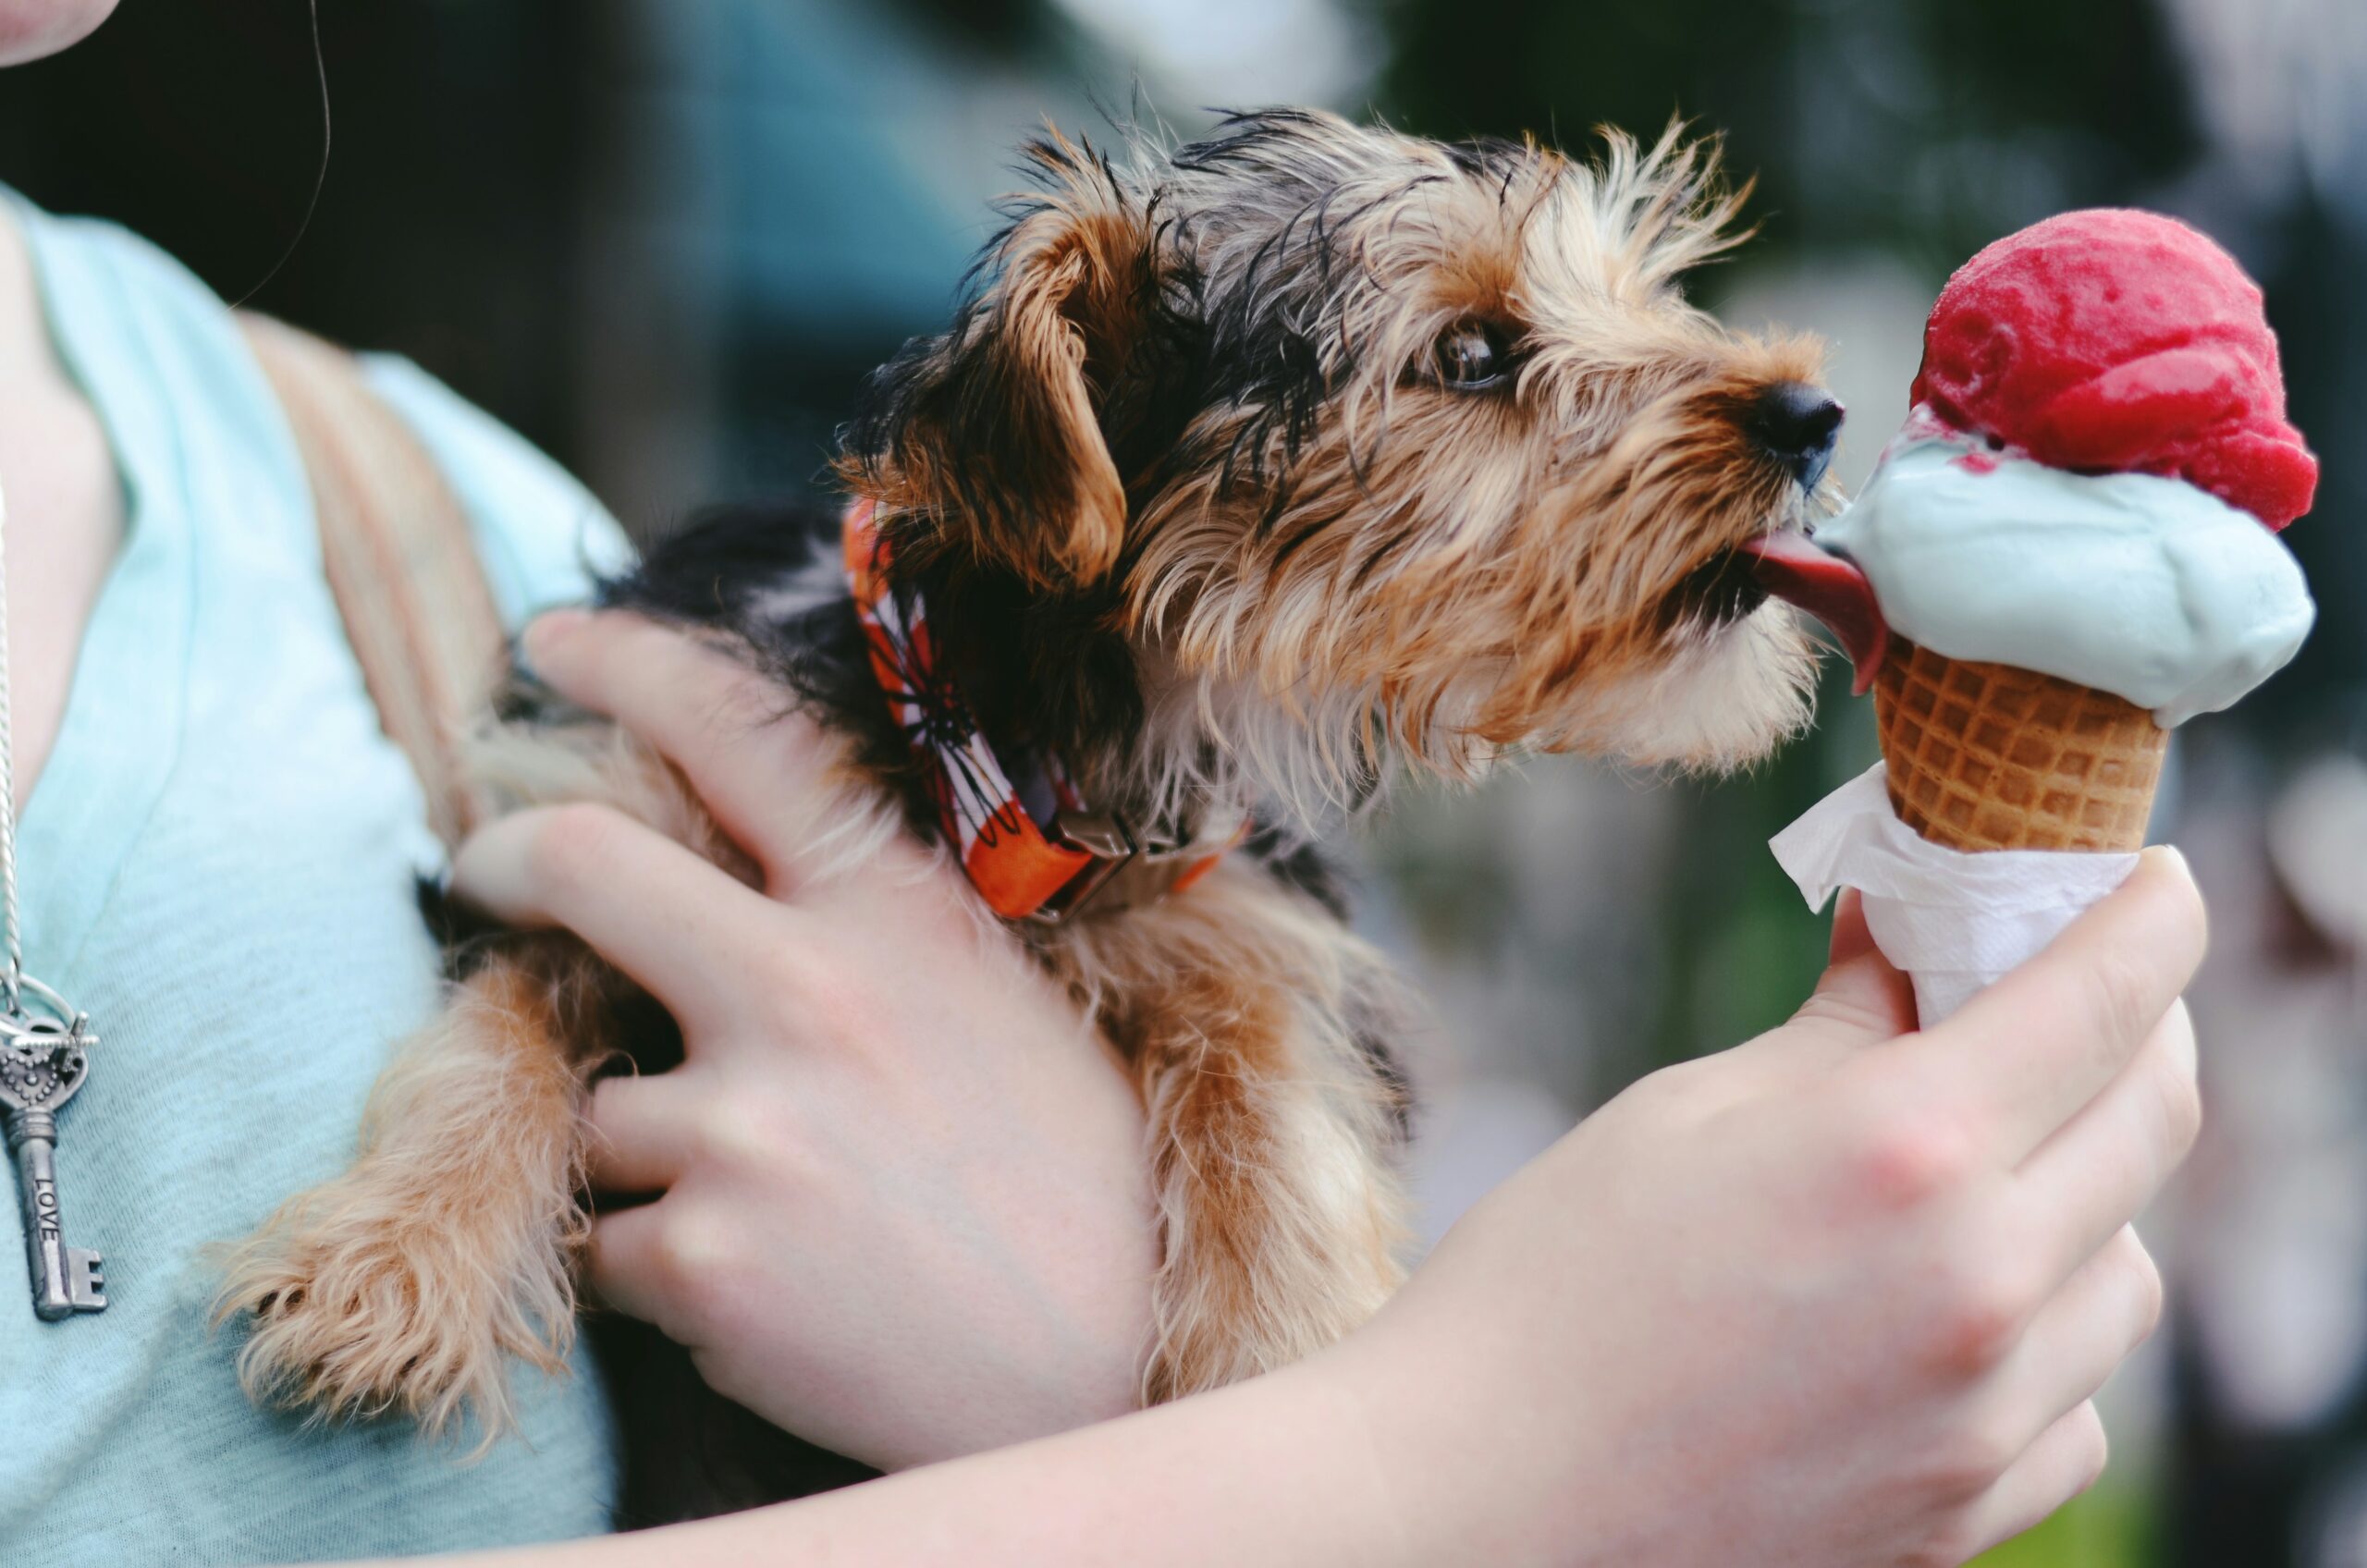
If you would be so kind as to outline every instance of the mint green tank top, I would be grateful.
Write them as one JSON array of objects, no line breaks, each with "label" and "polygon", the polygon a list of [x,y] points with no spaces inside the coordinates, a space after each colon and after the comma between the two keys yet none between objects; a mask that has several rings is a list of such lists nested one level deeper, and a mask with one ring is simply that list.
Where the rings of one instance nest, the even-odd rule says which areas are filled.
[{"label": "mint green tank top", "polygon": [[[325,581],[306,480],[284,419],[225,307],[176,263],[120,228],[51,217],[0,190],[0,216],[26,233],[55,346],[105,426],[125,486],[128,535],[84,637],[62,728],[24,815],[20,850],[27,967],[90,1011],[102,1036],[86,1085],[60,1117],[59,1190],[68,1242],[104,1253],[109,1308],[46,1324],[31,1313],[19,1245],[0,1246],[0,1563],[34,1565],[285,1562],[548,1539],[606,1530],[617,1478],[613,1435],[595,1367],[548,1380],[520,1367],[524,1431],[472,1463],[472,1434],[439,1449],[394,1422],[325,1429],[249,1406],[232,1372],[239,1329],[208,1330],[206,1243],[245,1234],[284,1197],[345,1167],[364,1097],[390,1047],[437,1006],[438,959],[415,907],[414,877],[440,862],[414,777],[379,726]],[[524,443],[407,362],[373,361],[376,387],[411,420],[466,505],[505,618],[583,596],[590,570],[621,559],[622,537],[586,492]],[[20,1235],[11,1192],[0,1237]]]}]

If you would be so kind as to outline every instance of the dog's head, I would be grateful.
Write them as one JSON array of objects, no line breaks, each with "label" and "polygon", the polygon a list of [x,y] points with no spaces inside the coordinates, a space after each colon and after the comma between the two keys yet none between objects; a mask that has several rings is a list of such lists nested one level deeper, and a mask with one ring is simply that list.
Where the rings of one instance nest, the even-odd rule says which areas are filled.
[{"label": "dog's head", "polygon": [[1139,145],[1123,166],[1053,135],[1030,149],[1044,179],[989,252],[977,296],[948,335],[917,341],[880,375],[851,435],[847,472],[914,545],[967,559],[1042,596],[1089,604],[1129,638],[1150,698],[1149,728],[1171,753],[1246,755],[1290,795],[1358,793],[1392,759],[1457,774],[1511,747],[1587,751],[1638,762],[1726,767],[1760,755],[1806,719],[1812,653],[1789,611],[1760,595],[1735,547],[1764,532],[1803,522],[1842,414],[1818,388],[1819,346],[1730,333],[1681,297],[1678,275],[1735,243],[1712,150],[1669,134],[1648,151],[1617,135],[1591,166],[1531,145],[1442,145],[1311,112],[1242,115],[1172,152]]}]

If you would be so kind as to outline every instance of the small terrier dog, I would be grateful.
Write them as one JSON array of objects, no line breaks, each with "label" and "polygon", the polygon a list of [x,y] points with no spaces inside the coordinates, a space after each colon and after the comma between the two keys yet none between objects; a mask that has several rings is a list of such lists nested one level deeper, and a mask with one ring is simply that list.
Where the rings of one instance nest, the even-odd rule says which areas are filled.
[{"label": "small terrier dog", "polygon": [[[1578,751],[1640,764],[1723,769],[1760,756],[1808,719],[1814,648],[1790,611],[1759,593],[1739,545],[1809,518],[1842,412],[1818,387],[1819,345],[1734,334],[1683,300],[1678,275],[1738,242],[1713,149],[1670,131],[1647,150],[1616,133],[1592,165],[1527,143],[1441,144],[1309,111],[1232,115],[1203,139],[1170,149],[1138,137],[1117,160],[1051,131],[1026,150],[1035,173],[950,331],[913,341],[871,381],[836,465],[852,510],[723,514],[660,545],[604,600],[717,633],[777,680],[844,748],[835,798],[792,804],[838,826],[811,876],[856,875],[880,836],[911,831],[941,846],[1130,1061],[1145,1101],[1163,1251],[1141,1394],[1163,1401],[1289,1363],[1356,1327],[1398,1285],[1405,1200],[1393,1167],[1405,1109],[1381,962],[1351,931],[1312,839],[1407,773],[1466,781],[1516,750]],[[222,1308],[253,1317],[239,1361],[251,1391],[334,1415],[405,1413],[432,1433],[472,1413],[491,1437],[509,1421],[509,1356],[557,1368],[573,1330],[572,1262],[584,1233],[581,1110],[591,1077],[619,1057],[662,1064],[664,1021],[644,995],[570,936],[509,932],[459,949],[449,1011],[401,1050],[376,1090],[352,1170],[288,1203],[230,1258]],[[524,684],[479,755],[509,802],[605,802],[754,876],[660,757]]]}]

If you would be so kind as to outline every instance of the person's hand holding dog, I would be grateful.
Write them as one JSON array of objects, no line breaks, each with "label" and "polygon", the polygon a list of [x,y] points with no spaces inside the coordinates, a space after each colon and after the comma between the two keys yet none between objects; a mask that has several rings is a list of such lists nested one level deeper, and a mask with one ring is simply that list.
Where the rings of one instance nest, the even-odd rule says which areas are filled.
[{"label": "person's hand holding dog", "polygon": [[[2156,1322],[2161,1284],[2128,1225],[2185,1154],[2198,1128],[2192,1033],[2178,996],[2203,951],[2204,916],[2180,860],[2154,851],[2125,888],[1945,1025],[1917,1034],[1907,982],[1873,949],[1852,903],[1836,919],[1833,967],[1794,1021],[1740,1047],[1655,1074],[1617,1097],[1466,1217],[1379,1320],[1300,1366],[1114,1424],[727,1521],[555,1550],[568,1561],[692,1562],[852,1550],[875,1560],[984,1563],[1282,1562],[1843,1565],[1956,1562],[2033,1524],[2095,1479],[2105,1452],[2091,1396]],[[960,890],[901,839],[823,909],[800,900],[794,802],[808,739],[726,660],[643,622],[602,617],[545,625],[529,644],[537,671],[565,693],[619,718],[678,762],[767,874],[767,899],[630,823],[562,809],[511,819],[472,840],[460,862],[461,887],[507,919],[567,923],[675,1006],[692,1043],[681,1072],[602,1089],[603,1182],[667,1196],[601,1220],[593,1268],[607,1295],[692,1343],[722,1389],[819,1440],[897,1464],[1110,1415],[1125,1403],[1153,1260],[1132,1096],[1066,1005],[972,923]]]},{"label": "person's hand holding dog", "polygon": [[816,848],[796,809],[821,754],[810,723],[779,710],[779,691],[720,654],[634,617],[561,614],[536,622],[525,643],[535,674],[564,696],[618,719],[675,763],[764,876],[757,892],[650,828],[598,806],[532,810],[486,827],[458,856],[456,888],[508,921],[569,925],[656,995],[682,1025],[687,1060],[667,1074],[603,1080],[592,1102],[594,1183],[607,1194],[664,1195],[597,1219],[588,1268],[597,1293],[687,1345],[711,1385],[803,1437],[889,1469],[1008,1443],[1119,1414],[1134,1405],[1155,1254],[1139,1101],[1108,1050],[1042,974],[966,910],[964,887],[903,836],[879,848],[865,875],[803,888],[798,868]]}]

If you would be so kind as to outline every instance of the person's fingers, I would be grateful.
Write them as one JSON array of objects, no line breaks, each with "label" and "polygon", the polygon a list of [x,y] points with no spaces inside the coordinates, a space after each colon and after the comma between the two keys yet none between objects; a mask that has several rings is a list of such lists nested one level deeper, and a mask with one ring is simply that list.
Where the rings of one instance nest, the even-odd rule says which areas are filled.
[{"label": "person's fingers", "polygon": [[828,802],[827,778],[840,752],[811,717],[795,709],[781,688],[721,650],[686,633],[629,613],[563,610],[537,618],[523,636],[525,656],[536,679],[585,709],[609,717],[681,768],[726,835],[754,856],[774,882],[793,877],[800,844],[824,824],[804,822],[799,802]]},{"label": "person's fingers", "polygon": [[667,1199],[655,1203],[603,1214],[595,1219],[584,1260],[585,1280],[602,1304],[672,1333],[677,1326],[662,1309],[667,1299],[666,1283],[680,1245],[668,1235],[672,1216],[667,1212]]},{"label": "person's fingers", "polygon": [[670,1072],[648,1075],[621,1074],[602,1079],[594,1085],[585,1115],[589,1136],[586,1141],[587,1181],[595,1191],[625,1195],[660,1193],[673,1185],[691,1162],[702,1100],[689,1078],[700,1070],[688,1064]]},{"label": "person's fingers", "polygon": [[2064,1415],[2044,1432],[1974,1504],[1961,1550],[1968,1559],[2038,1526],[2070,1500],[2087,1491],[2101,1477],[2108,1459],[2108,1441],[2094,1403],[2087,1401]]},{"label": "person's fingers", "polygon": [[2017,1164],[2119,1076],[2191,977],[2201,960],[2207,935],[2202,903],[2183,860],[2174,850],[2148,849],[2127,882],[2084,914],[2034,959],[1997,981],[1951,1018],[1904,1046],[1890,1064],[1916,1085],[1916,1095],[1969,1119],[2006,1165]]},{"label": "person's fingers", "polygon": [[1865,920],[1860,896],[1856,889],[1844,889],[1835,904],[1829,964],[1799,1014],[1802,1018],[1821,1019],[1838,1026],[1825,1045],[1850,1051],[1913,1031],[1918,1022],[1911,980],[1889,962],[1875,945]]},{"label": "person's fingers", "polygon": [[[745,1265],[748,1229],[711,1200],[689,1199],[680,1188],[656,1201],[595,1217],[584,1257],[584,1280],[602,1304],[655,1326],[673,1341],[693,1352],[720,1340],[726,1305],[744,1281],[734,1273]],[[773,1303],[776,1317],[786,1304]]]},{"label": "person's fingers", "polygon": [[641,823],[606,806],[583,803],[531,809],[501,818],[471,835],[454,856],[454,889],[459,895],[512,926],[565,926],[653,994],[690,1033],[730,1015],[748,971],[761,961],[753,945],[791,913],[701,857]]},{"label": "person's fingers", "polygon": [[2060,1241],[2054,1266],[2056,1278],[2068,1272],[2144,1207],[2190,1151],[2201,1122],[2194,1030],[2183,1001],[2174,1004],[2147,1043],[2116,1080],[2028,1158],[2016,1173],[2014,1186],[2037,1213],[2047,1216]]},{"label": "person's fingers", "polygon": [[1862,896],[1858,888],[1846,888],[1837,894],[1829,942],[1828,967],[1837,967],[1877,949],[1864,913]]},{"label": "person's fingers", "polygon": [[2025,1432],[2034,1435],[2081,1403],[2092,1398],[2134,1350],[2151,1337],[2160,1319],[2164,1290],[2158,1268],[2132,1228],[2125,1226],[2080,1266],[2037,1314],[1993,1380],[1994,1396],[2003,1408],[2024,1414]]}]

